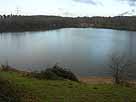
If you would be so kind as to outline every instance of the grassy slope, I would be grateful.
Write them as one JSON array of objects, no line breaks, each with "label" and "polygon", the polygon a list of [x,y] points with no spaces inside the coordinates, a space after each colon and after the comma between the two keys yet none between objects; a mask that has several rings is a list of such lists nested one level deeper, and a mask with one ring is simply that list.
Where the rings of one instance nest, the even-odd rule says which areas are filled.
[{"label": "grassy slope", "polygon": [[[0,72],[0,77],[4,79],[9,80],[13,83],[16,84],[16,88],[18,89],[25,90],[30,93],[37,97],[39,100],[39,102],[136,102],[136,89],[132,88],[123,87],[119,86],[115,86],[106,84],[100,85],[89,85],[81,83],[78,83],[66,80],[64,81],[54,81],[44,80],[40,80],[24,77],[16,73],[12,72]],[[34,102],[32,101],[26,101],[29,102]]]}]

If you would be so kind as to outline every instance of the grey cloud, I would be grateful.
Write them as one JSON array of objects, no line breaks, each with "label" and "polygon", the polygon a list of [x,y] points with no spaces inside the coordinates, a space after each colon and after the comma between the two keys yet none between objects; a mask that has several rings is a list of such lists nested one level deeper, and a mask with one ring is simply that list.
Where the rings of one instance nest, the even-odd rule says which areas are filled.
[{"label": "grey cloud", "polygon": [[86,3],[94,5],[97,5],[99,3],[97,1],[93,0],[72,0],[76,2]]},{"label": "grey cloud", "polygon": [[119,1],[124,1],[129,3],[130,6],[135,6],[136,4],[136,0],[121,0]]},{"label": "grey cloud", "polygon": [[[100,2],[97,0],[74,0],[72,1],[83,3],[95,5],[99,5],[97,4],[103,5],[102,2],[104,0],[100,0],[102,1]],[[115,0],[118,1],[126,2],[131,6],[136,6],[136,0]]]},{"label": "grey cloud", "polygon": [[118,15],[119,16],[132,15],[135,13],[135,9],[132,9],[132,10],[124,12]]}]

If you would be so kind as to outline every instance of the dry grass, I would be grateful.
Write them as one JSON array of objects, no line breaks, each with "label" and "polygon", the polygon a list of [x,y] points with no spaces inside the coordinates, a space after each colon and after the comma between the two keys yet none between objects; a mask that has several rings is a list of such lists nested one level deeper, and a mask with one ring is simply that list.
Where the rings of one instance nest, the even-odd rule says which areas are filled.
[{"label": "dry grass", "polygon": [[89,84],[112,84],[112,77],[81,77],[80,80],[81,82]]}]

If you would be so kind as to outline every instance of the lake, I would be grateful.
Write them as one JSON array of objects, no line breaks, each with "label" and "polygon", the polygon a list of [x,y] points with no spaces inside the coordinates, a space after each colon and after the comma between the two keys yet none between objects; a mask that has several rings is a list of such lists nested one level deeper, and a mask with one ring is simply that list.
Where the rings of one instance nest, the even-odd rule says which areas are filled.
[{"label": "lake", "polygon": [[126,55],[134,59],[136,58],[136,32],[130,31],[123,31],[107,29],[85,28],[64,28],[66,29],[62,29],[47,31],[31,32],[9,33],[1,33],[0,36],[0,64],[4,64],[8,62],[9,65],[14,67],[18,69],[30,71],[39,70],[46,69],[44,68],[50,67],[57,63],[61,66],[67,68],[71,70],[79,76],[102,76],[109,75],[110,71],[108,67],[109,63],[109,60],[113,54],[124,55]]}]

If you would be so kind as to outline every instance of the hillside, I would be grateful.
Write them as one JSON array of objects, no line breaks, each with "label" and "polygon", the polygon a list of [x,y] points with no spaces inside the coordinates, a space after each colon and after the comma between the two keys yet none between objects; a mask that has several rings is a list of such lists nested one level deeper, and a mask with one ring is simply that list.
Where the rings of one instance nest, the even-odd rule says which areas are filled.
[{"label": "hillside", "polygon": [[26,16],[8,15],[1,15],[0,18],[0,32],[14,32],[31,31],[36,31],[47,30],[63,28],[83,28],[87,27],[104,28],[116,29],[123,30],[129,30],[136,31],[136,17],[134,16],[125,16],[107,17],[75,17],[77,18],[69,17],[51,16],[41,16],[43,15],[35,16]]},{"label": "hillside", "polygon": [[[92,84],[87,84],[74,82],[67,80],[59,80],[55,81],[47,80],[39,80],[27,77],[20,74],[16,72],[0,72],[0,79],[5,81],[8,82],[11,88],[9,89],[15,90],[17,97],[21,99],[20,102],[136,102],[136,90],[135,88],[131,88],[119,86],[117,86],[109,84],[96,84],[98,85]],[[8,89],[6,84],[5,86],[0,86],[0,88],[3,89],[2,87],[6,87],[6,90]],[[5,94],[8,92],[8,95],[10,95],[8,91],[5,91],[4,90]],[[1,98],[1,94],[0,95],[0,100]],[[9,101],[12,102],[16,102],[14,101]],[[2,91],[0,92],[0,93],[4,92]],[[7,101],[3,101],[1,102],[5,102]]]}]

